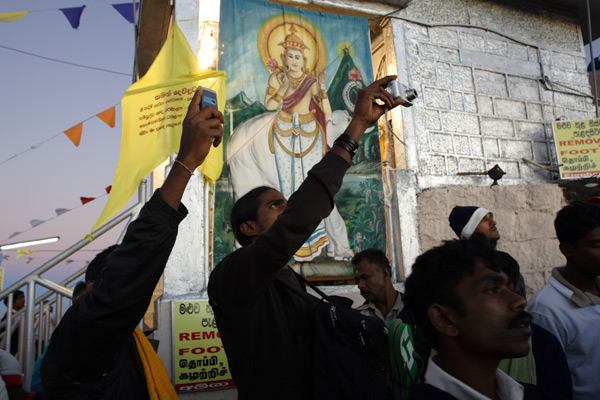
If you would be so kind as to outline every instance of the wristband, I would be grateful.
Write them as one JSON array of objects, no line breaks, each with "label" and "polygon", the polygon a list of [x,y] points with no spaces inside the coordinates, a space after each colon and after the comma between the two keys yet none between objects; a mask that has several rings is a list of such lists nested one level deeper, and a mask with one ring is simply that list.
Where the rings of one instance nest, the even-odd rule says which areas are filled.
[{"label": "wristband", "polygon": [[334,145],[336,145],[342,148],[347,151],[350,155],[351,159],[352,158],[355,156],[356,152],[357,149],[353,149],[347,142],[339,140],[334,141]]},{"label": "wristband", "polygon": [[359,143],[353,138],[349,135],[345,133],[343,133],[335,140],[334,144],[338,142],[343,142],[349,145],[351,149],[352,149],[355,153],[359,146]]}]

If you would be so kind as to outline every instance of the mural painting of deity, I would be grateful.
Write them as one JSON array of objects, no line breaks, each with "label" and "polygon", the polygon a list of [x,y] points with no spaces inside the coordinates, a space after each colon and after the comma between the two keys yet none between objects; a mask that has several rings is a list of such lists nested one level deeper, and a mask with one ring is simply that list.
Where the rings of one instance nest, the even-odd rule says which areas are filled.
[{"label": "mural painting of deity", "polygon": [[[362,76],[349,55],[353,44],[335,42],[337,63],[328,63],[328,42],[332,40],[327,40],[321,32],[321,24],[316,24],[304,15],[288,12],[288,7],[250,0],[244,1],[245,7],[231,0],[224,0],[222,11],[231,5],[234,12],[242,12],[246,19],[250,18],[255,33],[254,44],[247,34],[243,41],[233,32],[221,36],[220,41],[226,55],[220,61],[220,66],[228,72],[228,99],[226,109],[226,149],[227,183],[232,192],[230,204],[253,188],[262,185],[273,187],[289,198],[306,178],[308,172],[324,155],[335,139],[343,132],[350,120],[353,109],[352,97],[363,85]],[[349,235],[347,223],[336,206],[333,211],[321,224],[294,257],[296,261],[307,262],[321,256],[340,261],[348,261],[354,253],[348,238],[356,236],[356,224],[350,224],[353,230]],[[231,55],[240,44],[242,48],[254,47],[257,51],[243,62]],[[337,106],[333,110],[329,99],[335,95],[344,99],[346,106],[340,107],[340,101],[336,101]],[[341,60],[353,67],[343,71],[343,83],[338,76],[342,64]],[[333,70],[334,80],[330,79],[326,69]],[[354,207],[359,207],[360,200],[355,200]],[[365,21],[365,34],[369,35]],[[357,230],[359,237],[365,234]],[[374,215],[371,219],[382,218]],[[244,27],[236,26],[240,31]]]}]

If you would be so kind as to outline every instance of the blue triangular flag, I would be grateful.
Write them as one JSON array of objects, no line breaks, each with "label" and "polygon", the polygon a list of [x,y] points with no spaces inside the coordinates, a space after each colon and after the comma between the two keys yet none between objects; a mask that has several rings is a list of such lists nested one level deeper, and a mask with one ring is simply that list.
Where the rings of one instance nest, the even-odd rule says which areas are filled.
[{"label": "blue triangular flag", "polygon": [[[600,56],[594,58],[595,68],[596,71],[600,71]],[[591,61],[588,65],[587,70],[588,72],[592,72],[593,68],[592,69],[592,65]]]},{"label": "blue triangular flag", "polygon": [[35,227],[45,222],[44,220],[34,219],[30,221],[31,226],[34,227]]},{"label": "blue triangular flag", "polygon": [[59,216],[69,211],[70,211],[70,209],[62,208],[59,208],[55,209],[55,211],[57,215],[58,216]]},{"label": "blue triangular flag", "polygon": [[71,25],[73,29],[77,29],[79,26],[80,22],[80,18],[84,8],[87,7],[84,5],[80,7],[62,8],[60,9],[68,20]]},{"label": "blue triangular flag", "polygon": [[[134,23],[133,3],[122,3],[118,4],[112,4],[113,8],[119,12],[125,19],[131,23]],[[135,4],[135,10],[137,11],[139,4],[137,1]]]}]

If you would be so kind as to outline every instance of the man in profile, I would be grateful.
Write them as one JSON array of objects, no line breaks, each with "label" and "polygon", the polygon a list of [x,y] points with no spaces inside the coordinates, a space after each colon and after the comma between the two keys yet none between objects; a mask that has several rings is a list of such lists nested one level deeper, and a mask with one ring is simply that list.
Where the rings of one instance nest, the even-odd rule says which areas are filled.
[{"label": "man in profile", "polygon": [[573,384],[573,397],[579,400],[598,399],[600,391],[600,380],[597,375],[600,370],[600,232],[600,205],[575,201],[558,212],[554,223],[560,251],[566,257],[566,265],[553,269],[548,283],[531,298],[530,308],[534,321],[554,334],[562,344],[565,352]]},{"label": "man in profile", "polygon": [[[288,289],[281,281],[304,292],[305,287],[287,266],[287,262],[310,236],[322,220],[329,215],[334,205],[334,197],[341,186],[344,175],[358,147],[363,134],[385,111],[401,104],[401,98],[394,99],[386,90],[387,83],[396,77],[388,76],[377,81],[358,93],[353,118],[345,132],[336,141],[328,153],[310,171],[300,187],[287,201],[281,193],[274,189],[266,187],[255,188],[242,197],[234,204],[231,215],[231,224],[236,238],[242,247],[225,257],[211,273],[208,289],[209,297],[228,359],[231,372],[238,389],[239,399],[270,399],[303,400],[313,398],[311,379],[311,366],[308,352],[310,312],[309,304]],[[377,98],[382,104],[374,103]]]},{"label": "man in profile", "polygon": [[[525,357],[504,359],[498,367],[518,381],[537,385],[541,394],[547,399],[558,400],[564,400],[572,398],[572,385],[564,352],[554,335],[536,323],[531,323],[532,335],[532,350]],[[497,227],[493,212],[482,207],[468,206],[455,206],[449,217],[450,225],[460,239],[468,239],[473,235],[479,234],[484,236],[494,247],[500,239],[500,232]],[[516,293],[526,298],[526,291],[525,282],[518,263],[510,254],[502,251],[497,251],[498,256],[502,258],[502,269],[509,279],[509,287]]]},{"label": "man in profile", "polygon": [[429,360],[424,383],[417,384],[411,392],[410,399],[478,399],[485,398],[507,400],[540,398],[534,386],[519,383],[497,368],[500,361],[505,358],[522,357],[529,352],[530,327],[531,317],[525,310],[526,300],[509,288],[509,280],[502,267],[503,260],[493,249],[488,241],[478,235],[470,240],[449,241],[424,253],[418,257],[406,282],[406,304],[438,353]]},{"label": "man in profile", "polygon": [[431,348],[420,328],[416,325],[414,317],[405,305],[404,295],[393,287],[391,265],[386,255],[380,249],[370,248],[356,254],[351,261],[357,286],[365,300],[364,304],[356,308],[363,314],[379,318],[388,326],[392,320],[399,319],[410,326],[416,351],[424,362],[428,360]]}]

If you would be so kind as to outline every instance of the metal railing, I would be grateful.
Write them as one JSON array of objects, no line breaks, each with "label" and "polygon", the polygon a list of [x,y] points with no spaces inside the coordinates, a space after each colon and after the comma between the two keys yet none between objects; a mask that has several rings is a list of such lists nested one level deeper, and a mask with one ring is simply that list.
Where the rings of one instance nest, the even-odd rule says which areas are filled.
[{"label": "metal railing", "polygon": [[[7,307],[6,320],[0,323],[0,330],[4,329],[0,336],[0,346],[10,352],[13,333],[19,328],[19,344],[16,357],[22,366],[24,388],[29,391],[35,359],[41,355],[50,338],[50,330],[53,318],[51,308],[55,308],[55,325],[59,324],[62,313],[63,298],[71,299],[73,290],[69,285],[84,274],[87,266],[74,273],[60,283],[55,283],[41,276],[43,274],[125,220],[130,218],[130,222],[137,217],[142,207],[146,202],[146,180],[143,180],[138,189],[138,202],[127,210],[121,213],[99,228],[56,256],[45,263],[4,290],[0,291],[0,302],[7,298]],[[25,308],[12,314],[14,292],[24,287],[27,287]],[[49,290],[36,298],[36,284]]]}]

